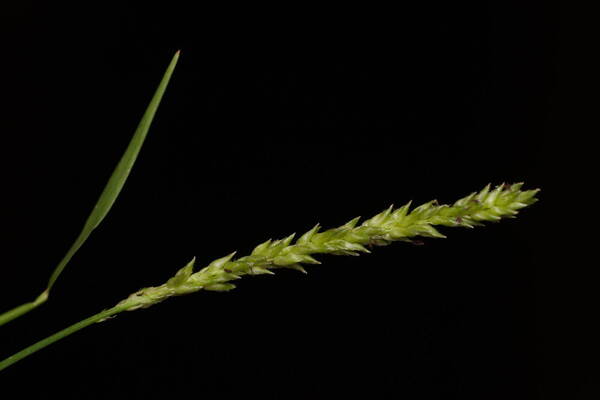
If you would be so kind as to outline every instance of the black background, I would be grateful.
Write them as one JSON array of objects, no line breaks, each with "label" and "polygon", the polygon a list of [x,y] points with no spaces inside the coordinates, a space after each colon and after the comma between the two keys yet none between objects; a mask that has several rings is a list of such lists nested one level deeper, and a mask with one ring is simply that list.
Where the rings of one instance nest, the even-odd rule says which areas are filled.
[{"label": "black background", "polygon": [[242,256],[264,240],[310,229],[317,222],[332,228],[358,215],[368,217],[395,203],[455,200],[490,183],[526,181],[526,188],[541,188],[540,202],[515,219],[469,231],[445,229],[448,240],[425,240],[425,246],[395,244],[361,257],[322,257],[323,265],[310,267],[308,276],[285,270],[272,277],[245,278],[232,293],[201,292],[92,326],[14,365],[0,375],[2,389],[20,388],[19,398],[34,395],[67,398],[148,398],[190,396],[201,398],[342,398],[356,393],[364,398],[457,399],[588,399],[598,387],[585,342],[587,318],[578,304],[589,300],[584,280],[571,279],[563,272],[578,263],[560,250],[571,240],[558,213],[565,211],[571,131],[565,133],[570,91],[561,76],[567,57],[557,8],[549,3],[495,2],[437,5],[423,2],[399,8],[339,9],[330,14],[318,6],[287,9],[227,6],[222,9],[167,3],[155,7],[127,2],[76,5],[15,2],[2,7],[2,103],[0,162],[2,180],[0,305],[5,309],[34,298],[74,238],[127,143],[173,52],[182,49],[181,59],[132,175],[111,213],[65,270],[46,305],[1,329],[1,356],[6,356],[51,333],[115,303],[141,287],[162,283],[195,255],[200,266],[237,249]]}]

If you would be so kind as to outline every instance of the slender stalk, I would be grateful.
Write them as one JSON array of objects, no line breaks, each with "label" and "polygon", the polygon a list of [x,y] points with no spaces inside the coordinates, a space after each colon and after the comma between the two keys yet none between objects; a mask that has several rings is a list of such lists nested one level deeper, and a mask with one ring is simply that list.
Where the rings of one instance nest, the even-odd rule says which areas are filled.
[{"label": "slender stalk", "polygon": [[1,371],[28,356],[63,338],[64,338],[86,327],[109,317],[124,311],[131,307],[129,304],[121,304],[112,308],[104,310],[103,311],[76,323],[24,349],[5,359],[0,362],[0,371]]}]

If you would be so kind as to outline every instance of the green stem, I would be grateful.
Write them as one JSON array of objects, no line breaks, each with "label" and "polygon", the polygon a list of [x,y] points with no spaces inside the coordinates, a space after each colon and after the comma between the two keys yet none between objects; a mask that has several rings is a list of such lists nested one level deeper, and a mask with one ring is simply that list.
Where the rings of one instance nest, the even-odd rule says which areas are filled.
[{"label": "green stem", "polygon": [[129,304],[122,304],[103,311],[76,323],[40,341],[28,347],[1,361],[0,362],[0,371],[1,371],[24,358],[63,338],[68,336],[88,326],[114,315],[124,311],[132,306]]}]

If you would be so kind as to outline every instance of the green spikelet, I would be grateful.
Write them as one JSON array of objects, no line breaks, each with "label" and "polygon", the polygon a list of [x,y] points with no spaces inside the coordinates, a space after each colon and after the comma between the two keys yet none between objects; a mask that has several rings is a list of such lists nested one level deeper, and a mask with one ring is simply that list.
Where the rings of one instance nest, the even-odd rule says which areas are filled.
[{"label": "green spikelet", "polygon": [[200,271],[193,273],[194,259],[161,286],[145,288],[133,294],[119,304],[126,304],[132,309],[144,308],[157,303],[169,297],[194,292],[202,289],[212,291],[228,291],[236,287],[229,282],[238,279],[245,275],[273,274],[277,268],[287,268],[307,273],[301,264],[321,264],[312,256],[317,254],[356,255],[370,252],[367,247],[387,245],[395,241],[411,241],[415,237],[446,238],[434,226],[473,228],[485,222],[496,222],[504,218],[514,218],[519,210],[536,202],[539,189],[521,191],[522,182],[510,185],[502,184],[492,189],[489,183],[481,191],[472,193],[458,200],[451,205],[443,205],[434,200],[421,205],[410,211],[411,201],[398,209],[390,207],[359,225],[360,216],[339,227],[320,232],[320,225],[316,225],[293,242],[295,233],[281,240],[268,240],[255,247],[250,255],[234,260],[235,252],[214,261]]}]

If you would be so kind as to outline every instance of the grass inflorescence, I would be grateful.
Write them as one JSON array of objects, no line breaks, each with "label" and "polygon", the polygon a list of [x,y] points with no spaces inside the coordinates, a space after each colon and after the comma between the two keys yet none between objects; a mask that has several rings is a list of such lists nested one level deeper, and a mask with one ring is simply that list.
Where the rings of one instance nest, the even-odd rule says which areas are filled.
[{"label": "grass inflorescence", "polygon": [[227,291],[235,288],[234,281],[246,275],[273,274],[275,269],[284,268],[294,269],[306,273],[303,264],[321,264],[314,256],[321,254],[346,255],[356,256],[362,253],[369,253],[371,247],[387,245],[395,241],[413,242],[415,237],[446,238],[434,227],[439,226],[472,228],[486,222],[496,222],[504,218],[514,218],[519,210],[538,201],[535,196],[540,189],[521,191],[522,183],[497,185],[493,190],[489,184],[479,192],[474,192],[458,200],[451,205],[439,204],[435,199],[410,210],[411,202],[394,210],[393,206],[358,225],[360,217],[354,218],[342,226],[322,231],[319,223],[294,241],[295,233],[281,240],[269,240],[257,246],[250,255],[235,259],[235,252],[214,261],[199,271],[194,272],[195,258],[191,261],[163,285],[141,289],[118,304],[132,310],[148,307],[172,296],[187,294],[201,290],[218,291]]},{"label": "grass inflorescence", "polygon": [[504,218],[514,218],[519,210],[536,202],[539,189],[522,191],[522,183],[497,185],[492,191],[490,185],[479,191],[458,200],[451,205],[443,205],[434,200],[412,209],[410,202],[399,208],[390,207],[359,225],[356,217],[342,226],[323,231],[318,224],[294,241],[295,234],[279,240],[269,240],[257,246],[250,255],[235,259],[233,253],[212,262],[201,270],[194,272],[195,258],[161,286],[143,288],[112,307],[78,322],[0,361],[0,371],[30,355],[92,324],[104,321],[122,312],[149,307],[170,297],[192,293],[200,290],[227,291],[235,288],[234,281],[246,275],[273,274],[278,268],[288,268],[306,272],[302,264],[320,264],[314,256],[321,254],[346,255],[357,255],[370,252],[369,248],[386,245],[396,241],[413,242],[415,237],[445,238],[434,226],[461,227],[473,228],[486,222],[496,222]]}]

